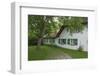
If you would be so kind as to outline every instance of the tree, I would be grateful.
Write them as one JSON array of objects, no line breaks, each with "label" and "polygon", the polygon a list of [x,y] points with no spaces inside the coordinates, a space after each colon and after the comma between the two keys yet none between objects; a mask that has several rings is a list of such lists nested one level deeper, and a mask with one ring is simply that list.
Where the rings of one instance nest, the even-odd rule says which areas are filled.
[{"label": "tree", "polygon": [[86,23],[87,21],[87,17],[78,17],[64,16],[47,16],[33,15],[29,15],[28,18],[28,38],[30,39],[34,38],[38,39],[38,45],[41,45],[42,41],[44,37],[49,37],[52,32],[57,32],[58,29],[62,26],[68,27],[67,28],[67,32],[68,30],[71,34],[75,32],[82,32],[82,31],[87,25],[83,23]]},{"label": "tree", "polygon": [[62,16],[58,18],[60,23],[58,24],[65,26],[67,28],[67,32],[68,30],[71,34],[77,32],[82,32],[85,27],[87,27],[87,17],[76,17],[68,16],[70,17],[66,16],[68,17]]},{"label": "tree", "polygon": [[54,29],[58,26],[56,26],[56,21],[55,21],[53,16],[41,16],[35,15],[37,16],[33,15],[29,15],[28,18],[28,34],[29,38],[37,38],[38,40],[38,45],[41,45],[43,38],[44,37],[49,36],[50,33],[54,31],[56,30]]}]

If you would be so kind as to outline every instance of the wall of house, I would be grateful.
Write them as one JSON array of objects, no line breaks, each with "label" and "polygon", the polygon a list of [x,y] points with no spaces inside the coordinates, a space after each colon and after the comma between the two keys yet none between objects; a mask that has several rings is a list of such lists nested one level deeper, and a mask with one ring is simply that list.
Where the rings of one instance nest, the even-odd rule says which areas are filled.
[{"label": "wall of house", "polygon": [[[72,49],[77,49],[81,46],[82,47],[84,51],[88,51],[88,31],[86,27],[83,31],[84,32],[76,33],[72,34],[72,35],[68,32],[67,31],[66,27],[62,32],[59,37],[55,39],[55,43],[50,43],[50,39],[44,39],[43,43],[44,41],[44,44],[51,44],[56,45],[60,47]],[[75,45],[76,46],[68,45],[67,42],[68,39],[78,39],[78,42],[77,46]],[[66,44],[59,44],[58,41],[60,39],[66,39]]]},{"label": "wall of house", "polygon": [[[66,31],[68,29],[65,28],[62,32],[59,37],[55,39],[55,44],[58,46],[65,48],[74,49],[78,49],[80,45],[81,47],[82,45],[83,50],[86,51],[88,50],[88,32],[87,28],[85,29],[84,30],[82,33],[75,33],[71,35],[70,34],[70,33]],[[67,39],[78,39],[78,45],[76,46],[72,46],[67,44]],[[59,38],[60,39],[66,39],[66,44],[63,45],[58,43]]]}]

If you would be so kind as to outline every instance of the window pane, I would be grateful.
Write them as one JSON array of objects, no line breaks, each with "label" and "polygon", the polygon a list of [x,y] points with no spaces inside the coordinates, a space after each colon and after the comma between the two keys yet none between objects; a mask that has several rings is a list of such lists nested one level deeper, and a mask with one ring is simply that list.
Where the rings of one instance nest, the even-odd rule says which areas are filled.
[{"label": "window pane", "polygon": [[54,43],[56,41],[54,39],[50,39],[50,43]]},{"label": "window pane", "polygon": [[68,45],[70,45],[74,46],[78,44],[78,40],[76,39],[68,39],[67,42]]},{"label": "window pane", "polygon": [[72,42],[73,47],[74,46],[77,45],[77,39],[73,39]]},{"label": "window pane", "polygon": [[66,44],[66,39],[59,39],[58,42],[60,44]]},{"label": "window pane", "polygon": [[62,39],[62,44],[66,44],[66,39]]},{"label": "window pane", "polygon": [[58,43],[60,44],[60,39],[58,39]]},{"label": "window pane", "polygon": [[74,39],[74,44],[77,45],[77,41],[78,43],[77,39]]},{"label": "window pane", "polygon": [[70,39],[68,39],[67,41],[68,42],[66,43],[70,45]]}]

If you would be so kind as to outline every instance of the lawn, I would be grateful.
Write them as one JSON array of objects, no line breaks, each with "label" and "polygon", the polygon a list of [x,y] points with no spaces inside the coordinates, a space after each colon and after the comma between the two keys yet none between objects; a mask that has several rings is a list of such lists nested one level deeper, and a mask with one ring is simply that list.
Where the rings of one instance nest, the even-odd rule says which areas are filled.
[{"label": "lawn", "polygon": [[56,46],[48,45],[43,45],[39,47],[35,46],[29,46],[28,49],[28,59],[29,61],[36,60],[44,60],[57,59],[69,59],[69,58],[73,59],[74,57],[74,59],[79,58],[87,58],[88,57],[88,53],[87,52],[75,50],[62,48]]}]

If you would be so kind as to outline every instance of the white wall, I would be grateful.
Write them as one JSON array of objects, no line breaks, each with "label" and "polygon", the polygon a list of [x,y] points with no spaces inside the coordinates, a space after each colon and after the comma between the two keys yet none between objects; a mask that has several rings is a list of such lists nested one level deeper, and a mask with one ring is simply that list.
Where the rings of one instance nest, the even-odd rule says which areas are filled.
[{"label": "white wall", "polygon": [[[85,52],[86,50],[87,52],[88,46],[88,42],[87,44],[88,36],[88,30],[86,29],[84,29],[82,33],[75,33],[71,35],[69,34],[71,33],[67,32],[67,29],[64,29],[60,35],[56,40],[56,45],[57,45],[64,48],[74,49],[78,49],[80,45],[81,46],[82,46]],[[78,39],[78,45],[76,46],[72,46],[67,44],[67,39]],[[58,39],[66,39],[66,44],[64,45],[62,45],[58,43]]]},{"label": "white wall", "polygon": [[[97,12],[98,14],[97,18],[98,24],[96,32],[96,49],[95,51],[97,52],[93,52],[96,54],[96,59],[95,59],[97,64],[97,68],[99,69],[95,69],[93,66],[91,69],[85,69],[87,68],[82,69],[82,68],[75,69],[71,69],[65,70],[58,72],[54,71],[56,72],[37,73],[31,74],[24,74],[20,76],[100,76],[100,72],[99,74],[100,70],[100,25],[99,27],[100,23],[100,0],[1,0],[0,3],[0,76],[14,76],[14,75],[8,72],[10,68],[10,59],[11,53],[10,55],[11,51],[11,39],[10,41],[11,37],[10,38],[11,34],[11,22],[10,24],[11,18],[10,7],[10,3],[14,1],[23,2],[21,1],[26,2],[32,2],[36,4],[36,5],[40,5],[42,3],[48,6],[50,6],[47,3],[54,5],[60,4],[58,6],[72,5],[73,7],[73,5],[82,6],[97,6],[98,10]],[[15,76],[19,76],[21,75],[17,75]],[[61,65],[64,66],[66,65]],[[92,34],[91,35],[92,37]]]}]

